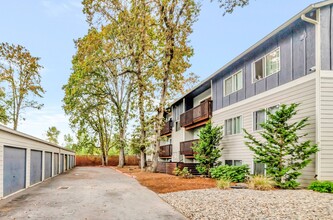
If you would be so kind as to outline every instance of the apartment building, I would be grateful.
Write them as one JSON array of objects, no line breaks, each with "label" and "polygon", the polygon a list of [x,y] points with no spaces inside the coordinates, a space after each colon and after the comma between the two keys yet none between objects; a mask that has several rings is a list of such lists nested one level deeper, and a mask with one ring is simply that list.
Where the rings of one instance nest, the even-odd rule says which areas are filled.
[{"label": "apartment building", "polygon": [[223,126],[224,136],[221,144],[223,148],[221,161],[225,164],[234,165],[248,164],[252,173],[259,174],[264,173],[264,165],[254,163],[253,154],[244,143],[243,127],[257,136],[261,129],[260,124],[266,120],[265,109],[272,110],[282,104],[300,103],[299,110],[295,120],[308,117],[310,125],[305,130],[308,134],[307,138],[318,144],[320,151],[313,157],[313,162],[304,169],[300,180],[304,185],[313,180],[315,175],[321,180],[333,180],[333,45],[333,0],[314,3],[299,13],[214,73],[181,98],[172,103],[169,113],[166,113],[166,124],[162,132],[164,138],[161,144],[160,155],[160,161],[169,162],[195,163],[191,146],[197,141],[199,130],[211,119],[214,124]]}]

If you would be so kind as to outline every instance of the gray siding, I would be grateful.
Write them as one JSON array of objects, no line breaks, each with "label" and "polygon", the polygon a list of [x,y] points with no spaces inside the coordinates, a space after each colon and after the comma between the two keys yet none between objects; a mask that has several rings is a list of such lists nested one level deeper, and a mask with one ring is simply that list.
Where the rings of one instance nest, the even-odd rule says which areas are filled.
[{"label": "gray siding", "polygon": [[[215,111],[264,92],[304,76],[310,73],[309,69],[315,65],[315,30],[314,25],[304,22],[299,19],[293,24],[277,35],[258,47],[258,48],[225,70],[221,72],[212,80],[213,98],[213,110]],[[259,81],[252,83],[252,63],[278,47],[280,48],[281,65],[280,72],[267,77]],[[240,69],[243,69],[243,89],[224,97],[223,80]]]}]

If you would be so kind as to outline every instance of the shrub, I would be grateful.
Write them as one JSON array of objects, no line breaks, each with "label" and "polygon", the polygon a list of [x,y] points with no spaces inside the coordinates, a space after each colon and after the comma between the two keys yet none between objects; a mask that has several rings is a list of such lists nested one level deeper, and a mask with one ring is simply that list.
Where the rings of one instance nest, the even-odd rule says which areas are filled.
[{"label": "shrub", "polygon": [[244,182],[246,178],[249,174],[249,169],[248,165],[236,166],[222,165],[224,166],[220,166],[213,168],[210,169],[210,173],[212,178],[217,179],[228,179],[232,181],[233,182]]},{"label": "shrub", "polygon": [[333,193],[333,182],[329,181],[315,181],[311,183],[308,187],[308,189],[312,189],[311,190],[323,193]]},{"label": "shrub", "polygon": [[217,188],[221,189],[225,189],[223,190],[230,188],[230,185],[232,181],[228,179],[221,179],[217,180]]},{"label": "shrub", "polygon": [[249,181],[248,182],[248,186],[250,189],[263,190],[269,190],[273,189],[276,184],[272,177],[267,177],[259,175],[260,176],[255,176],[251,177]]},{"label": "shrub", "polygon": [[183,178],[190,179],[188,178],[193,178],[193,176],[188,169],[188,167],[183,167],[185,168],[181,169],[177,167],[173,170],[173,174],[177,176],[179,176]]}]

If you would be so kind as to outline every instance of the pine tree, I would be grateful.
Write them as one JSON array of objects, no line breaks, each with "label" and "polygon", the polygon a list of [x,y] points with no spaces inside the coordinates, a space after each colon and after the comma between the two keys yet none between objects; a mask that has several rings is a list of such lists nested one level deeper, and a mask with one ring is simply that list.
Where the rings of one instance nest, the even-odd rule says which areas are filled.
[{"label": "pine tree", "polygon": [[296,180],[301,174],[301,170],[311,162],[311,156],[319,150],[316,144],[312,144],[311,141],[302,141],[301,139],[308,135],[303,133],[302,134],[302,129],[309,125],[307,117],[295,122],[289,122],[297,113],[297,107],[300,105],[294,103],[288,106],[284,104],[280,106],[278,110],[274,113],[267,111],[267,118],[266,122],[261,124],[263,131],[259,133],[264,140],[262,142],[249,133],[244,129],[245,137],[248,141],[244,143],[254,152],[254,160],[258,163],[264,163],[266,166],[266,171],[267,175],[274,177],[275,180],[278,186],[282,188],[294,188],[300,185]]},{"label": "pine tree", "polygon": [[196,168],[200,174],[206,175],[210,175],[209,172],[210,168],[214,167],[214,166],[218,165],[217,160],[222,156],[221,151],[222,149],[219,148],[220,143],[222,139],[222,127],[220,126],[215,126],[214,128],[210,120],[206,125],[206,126],[201,129],[199,135],[199,142],[195,145],[192,148],[194,152],[194,157],[199,163],[196,167]]}]

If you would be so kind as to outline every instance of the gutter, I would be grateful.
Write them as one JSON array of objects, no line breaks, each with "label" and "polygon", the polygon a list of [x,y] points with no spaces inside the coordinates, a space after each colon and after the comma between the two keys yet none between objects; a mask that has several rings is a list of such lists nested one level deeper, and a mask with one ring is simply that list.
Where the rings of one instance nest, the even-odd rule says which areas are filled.
[{"label": "gutter", "polygon": [[[198,88],[208,81],[213,79],[216,76],[222,71],[224,70],[241,58],[249,53],[263,43],[291,24],[304,15],[313,10],[330,4],[333,4],[333,0],[329,0],[325,1],[322,1],[311,5],[307,7],[299,13],[280,26],[265,37],[252,46],[222,67],[216,71],[208,77],[202,81],[189,92],[184,95],[170,104],[170,106],[174,105],[175,104],[184,98]],[[309,18],[304,18],[307,19],[311,19]]]}]

